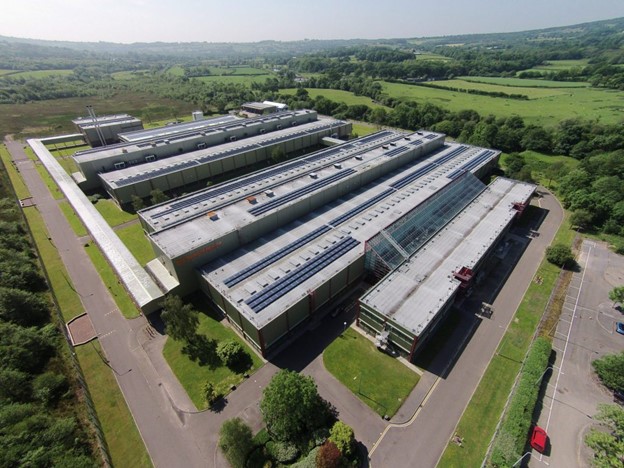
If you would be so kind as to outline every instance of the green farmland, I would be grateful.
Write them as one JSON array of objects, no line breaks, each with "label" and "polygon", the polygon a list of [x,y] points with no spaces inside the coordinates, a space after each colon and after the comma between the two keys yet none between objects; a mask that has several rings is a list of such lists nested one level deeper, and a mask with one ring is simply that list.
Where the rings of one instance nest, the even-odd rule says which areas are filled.
[{"label": "green farmland", "polygon": [[37,78],[37,79],[50,77],[53,76],[66,76],[72,74],[74,70],[64,69],[52,69],[48,70],[19,71],[8,70],[4,70],[0,71],[0,75],[4,77],[17,78]]},{"label": "green farmland", "polygon": [[555,60],[546,62],[546,64],[537,66],[531,69],[532,70],[554,72],[571,69],[577,67],[583,67],[589,64],[587,59],[580,59],[578,60]]},{"label": "green farmland", "polygon": [[578,88],[589,87],[591,83],[585,82],[551,81],[552,80],[532,79],[510,78],[496,77],[468,76],[462,76],[457,79],[469,82],[491,84],[508,87],[527,88]]},{"label": "green farmland", "polygon": [[[366,105],[372,108],[381,107],[389,108],[376,103],[370,98],[366,96],[357,96],[351,92],[331,89],[319,89],[307,88],[310,97],[314,99],[318,96],[323,96],[328,99],[337,102],[342,102],[348,105]],[[285,94],[295,94],[296,89],[292,88],[282,89],[281,88],[280,93]]]},{"label": "green farmland", "polygon": [[[431,103],[455,112],[468,109],[472,109],[483,115],[491,114],[503,117],[518,115],[522,116],[528,124],[552,126],[562,120],[576,118],[587,120],[596,120],[604,124],[615,124],[624,121],[624,92],[604,89],[584,88],[549,89],[527,88],[491,85],[490,91],[501,89],[507,94],[526,94],[533,93],[533,99],[523,100],[464,93],[460,91],[452,91],[405,84],[382,82],[383,89],[385,94],[396,99]],[[537,91],[550,94],[537,98]],[[327,94],[325,90],[312,90],[320,94]],[[437,83],[450,83],[442,81]]]}]

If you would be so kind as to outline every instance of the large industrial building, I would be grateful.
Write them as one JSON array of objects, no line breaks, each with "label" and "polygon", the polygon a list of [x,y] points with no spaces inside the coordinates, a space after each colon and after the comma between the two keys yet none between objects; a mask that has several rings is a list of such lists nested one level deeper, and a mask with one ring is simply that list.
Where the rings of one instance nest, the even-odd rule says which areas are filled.
[{"label": "large industrial building", "polygon": [[[231,323],[265,356],[281,343],[311,319],[320,309],[367,273],[386,276],[377,287],[388,289],[396,269],[420,269],[411,262],[426,258],[422,275],[433,275],[438,265],[423,252],[436,252],[436,244],[447,247],[435,255],[439,263],[449,258],[454,267],[444,277],[464,267],[475,270],[533,194],[534,186],[502,179],[487,187],[478,180],[496,164],[500,152],[466,145],[446,144],[443,135],[430,132],[405,133],[386,130],[257,172],[253,174],[143,210],[138,214],[158,257],[147,268],[164,290],[184,295],[200,287],[223,312]],[[392,329],[372,323],[386,312],[380,323],[396,323],[395,329],[404,328],[411,333],[398,348],[406,355],[413,356],[415,342],[424,342],[424,333],[430,333],[439,320],[432,320],[429,311],[441,318],[449,307],[437,295],[437,311],[426,300],[428,323],[416,312],[410,322],[408,308],[397,314],[397,303],[376,305],[374,290],[362,299],[361,325],[373,334],[384,333],[390,342],[399,341]],[[409,301],[414,288],[405,287],[398,291]],[[487,237],[477,225],[480,215],[484,217]],[[394,248],[393,263],[386,258],[388,245]],[[444,297],[450,301],[455,292]],[[417,276],[414,283],[425,280]],[[386,243],[376,241],[382,236]]]},{"label": "large industrial building", "polygon": [[83,190],[91,190],[101,186],[100,174],[121,170],[129,167],[151,163],[162,159],[189,154],[225,143],[284,130],[290,127],[318,121],[317,112],[308,110],[299,110],[291,112],[284,112],[267,117],[260,117],[249,119],[227,119],[216,125],[211,125],[211,119],[144,131],[139,133],[138,138],[136,134],[128,136],[132,141],[100,148],[95,148],[77,152],[73,158],[80,172],[73,176]]},{"label": "large industrial building", "polygon": [[111,115],[82,117],[72,120],[72,122],[83,136],[85,140],[90,146],[95,147],[111,144],[119,142],[119,134],[143,129],[143,125],[141,120],[127,114],[120,114],[116,115]]},{"label": "large industrial building", "polygon": [[318,120],[299,124],[269,133],[263,133],[237,141],[222,144],[217,146],[163,159],[157,159],[149,164],[135,165],[124,169],[100,174],[100,178],[106,191],[121,205],[131,202],[133,196],[148,197],[152,190],[172,191],[184,187],[190,187],[199,181],[210,180],[238,170],[244,170],[269,160],[278,150],[285,154],[320,146],[324,137],[334,136],[345,137],[351,132],[351,123],[328,118],[323,118]]},{"label": "large industrial building", "polygon": [[221,115],[216,117],[197,119],[189,122],[175,123],[171,123],[160,127],[135,131],[124,133],[118,135],[120,141],[127,143],[134,143],[146,140],[151,140],[164,139],[190,132],[198,132],[231,122],[241,120],[240,118],[234,115]]}]

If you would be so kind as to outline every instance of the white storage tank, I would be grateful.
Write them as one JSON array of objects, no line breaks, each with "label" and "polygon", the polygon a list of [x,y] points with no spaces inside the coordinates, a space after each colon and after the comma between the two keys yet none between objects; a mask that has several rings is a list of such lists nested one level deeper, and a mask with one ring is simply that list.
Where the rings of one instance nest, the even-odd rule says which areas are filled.
[{"label": "white storage tank", "polygon": [[192,112],[192,120],[195,121],[199,121],[204,119],[204,115],[203,112],[198,110],[199,111],[196,111]]}]

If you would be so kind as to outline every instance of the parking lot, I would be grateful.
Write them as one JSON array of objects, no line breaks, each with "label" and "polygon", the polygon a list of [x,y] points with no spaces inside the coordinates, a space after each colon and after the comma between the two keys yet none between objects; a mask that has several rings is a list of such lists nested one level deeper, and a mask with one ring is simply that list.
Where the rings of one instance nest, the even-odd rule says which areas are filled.
[{"label": "parking lot", "polygon": [[585,433],[594,425],[593,417],[599,403],[613,403],[613,396],[599,381],[592,370],[591,362],[604,355],[620,352],[624,349],[624,336],[615,333],[616,321],[624,321],[623,315],[608,298],[609,291],[614,287],[624,284],[624,257],[617,255],[608,249],[606,244],[584,239],[578,262],[580,268],[574,275],[568,289],[562,313],[555,331],[551,332],[553,339],[553,350],[556,356],[552,369],[548,370],[543,383],[544,394],[541,411],[537,424],[548,431],[549,444],[544,454],[532,451],[529,466],[580,467],[590,466],[592,452],[586,448],[584,442]]}]

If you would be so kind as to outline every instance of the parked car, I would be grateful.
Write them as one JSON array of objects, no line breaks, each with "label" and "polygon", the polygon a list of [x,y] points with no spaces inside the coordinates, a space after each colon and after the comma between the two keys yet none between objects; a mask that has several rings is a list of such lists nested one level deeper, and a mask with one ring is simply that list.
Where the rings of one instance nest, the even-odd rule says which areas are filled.
[{"label": "parked car", "polygon": [[620,334],[624,335],[624,322],[617,322],[616,325],[616,332]]},{"label": "parked car", "polygon": [[548,437],[546,431],[541,427],[536,425],[533,430],[530,441],[530,446],[540,453],[542,453],[545,451]]},{"label": "parked car", "polygon": [[613,392],[614,400],[615,401],[621,404],[624,404],[624,391],[620,390],[616,390]]}]

